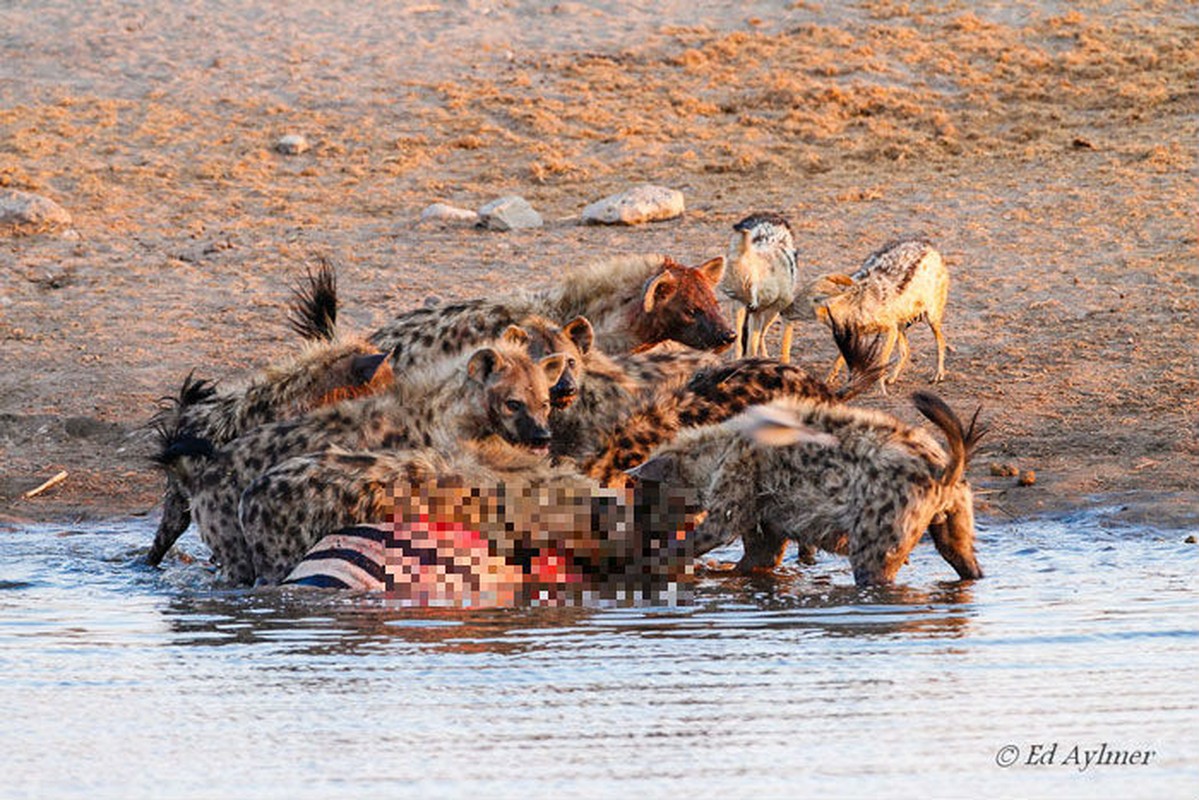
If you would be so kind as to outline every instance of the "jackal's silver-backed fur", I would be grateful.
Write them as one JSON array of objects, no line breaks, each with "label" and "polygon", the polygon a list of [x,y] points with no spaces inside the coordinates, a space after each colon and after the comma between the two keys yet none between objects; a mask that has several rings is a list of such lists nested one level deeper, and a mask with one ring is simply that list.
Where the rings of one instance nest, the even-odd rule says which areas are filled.
[{"label": "jackal's silver-backed fur", "polygon": [[596,348],[608,353],[628,352],[666,341],[675,341],[700,350],[722,349],[733,342],[735,335],[722,316],[713,290],[723,274],[723,259],[714,259],[694,268],[686,267],[664,256],[637,256],[612,259],[567,273],[555,287],[539,292],[517,292],[499,299],[476,299],[405,312],[370,336],[375,345],[393,352],[393,365],[398,373],[436,357],[453,355],[499,334],[504,328],[530,316],[542,316],[560,324],[579,316],[589,320],[594,330]]},{"label": "jackal's silver-backed fur", "polygon": [[[853,275],[825,275],[800,289],[792,306],[783,313],[786,318],[818,318],[827,324],[834,319],[863,333],[883,333],[886,337],[881,358],[884,364],[888,362],[897,341],[899,346],[899,357],[890,377],[879,381],[884,392],[887,383],[896,381],[907,362],[910,350],[905,331],[908,326],[923,319],[928,323],[937,343],[937,365],[931,381],[940,382],[945,376],[944,365],[946,342],[941,329],[949,288],[949,275],[940,253],[924,239],[909,238],[890,242],[870,255]],[[845,361],[839,357],[828,379],[833,378]]]},{"label": "jackal's silver-backed fur", "polygon": [[234,583],[250,583],[254,580],[253,563],[237,522],[237,508],[242,492],[259,474],[288,458],[338,445],[352,450],[428,447],[451,453],[463,441],[498,434],[509,442],[546,450],[551,437],[548,425],[550,409],[549,388],[561,375],[564,357],[558,353],[532,362],[525,349],[527,334],[517,329],[468,355],[439,362],[413,372],[384,394],[320,409],[300,419],[261,426],[216,451],[208,450],[209,466],[192,483],[193,510],[202,538],[214,552],[226,579]]},{"label": "jackal's silver-backed fur", "polygon": [[697,554],[741,537],[746,551],[738,569],[750,570],[776,567],[788,539],[834,552],[847,550],[857,584],[890,583],[926,529],[942,555],[964,580],[983,576],[974,554],[973,497],[964,475],[969,455],[981,434],[974,423],[966,430],[956,415],[935,395],[919,392],[913,397],[918,410],[941,428],[949,443],[948,456],[928,433],[881,412],[789,398],[753,408],[723,424],[686,431],[631,473],[640,479],[695,489],[708,516],[695,532]]},{"label": "jackal's silver-backed fur", "polygon": [[308,342],[300,354],[268,367],[245,380],[221,386],[188,376],[177,396],[156,415],[152,423],[157,432],[160,450],[155,460],[167,467],[162,517],[146,561],[156,566],[191,522],[188,493],[189,475],[204,466],[194,458],[172,453],[172,445],[188,439],[204,440],[217,447],[260,425],[300,416],[314,409],[348,399],[377,393],[391,387],[393,374],[384,354],[360,337],[341,333],[336,327],[337,303],[335,272],[323,261],[316,272],[309,271],[306,282],[297,287],[290,312],[291,326]]},{"label": "jackal's silver-backed fur", "polygon": [[[796,289],[797,256],[789,223],[782,215],[758,213],[745,218],[734,225],[734,234],[730,243],[726,269],[720,285],[722,292],[738,304],[735,328],[738,335],[736,350],[737,357],[768,356],[765,344],[766,333],[780,313],[793,303]],[[785,319],[780,361],[789,363],[794,321]]]}]

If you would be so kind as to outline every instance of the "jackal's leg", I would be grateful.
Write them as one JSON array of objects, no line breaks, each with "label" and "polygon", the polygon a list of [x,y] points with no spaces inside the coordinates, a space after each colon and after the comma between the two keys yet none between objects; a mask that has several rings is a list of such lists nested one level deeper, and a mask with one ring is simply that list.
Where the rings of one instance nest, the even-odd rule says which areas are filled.
[{"label": "jackal's leg", "polygon": [[892,383],[896,382],[901,372],[908,362],[910,355],[910,348],[906,333],[902,330],[897,328],[897,341],[899,350],[899,354],[896,365],[887,383]]},{"label": "jackal's leg", "polygon": [[735,313],[735,329],[737,336],[734,347],[735,358],[740,359],[745,357],[748,344],[748,338],[745,326],[747,315],[747,307],[740,304]]},{"label": "jackal's leg", "polygon": [[825,383],[831,384],[840,372],[842,368],[847,365],[843,356],[839,354],[833,366],[825,379]]},{"label": "jackal's leg", "polygon": [[[892,326],[886,333],[886,337],[880,357],[880,363],[886,365],[889,361],[899,335],[898,326]],[[879,386],[882,393],[887,395],[886,385],[887,381],[885,371],[879,380]]]},{"label": "jackal's leg", "polygon": [[780,357],[780,361],[784,364],[789,364],[792,344],[794,323],[789,321],[784,321],[784,324]]},{"label": "jackal's leg", "polygon": [[937,364],[936,371],[932,379],[933,383],[941,382],[946,376],[944,365],[945,355],[947,344],[944,336],[941,330],[940,322],[935,320],[930,316],[928,320],[929,327],[932,331],[936,341],[937,349]]}]

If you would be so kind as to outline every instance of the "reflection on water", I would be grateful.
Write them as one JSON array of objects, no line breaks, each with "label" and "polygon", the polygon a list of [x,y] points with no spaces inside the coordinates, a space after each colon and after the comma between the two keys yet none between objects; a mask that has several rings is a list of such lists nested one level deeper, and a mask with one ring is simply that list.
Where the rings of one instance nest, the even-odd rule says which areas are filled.
[{"label": "reflection on water", "polygon": [[[986,796],[1075,795],[1163,796],[1183,794],[1199,784],[1199,683],[1199,604],[1194,589],[1199,547],[1184,542],[1187,533],[1113,527],[1102,510],[1064,518],[980,526],[980,555],[989,578],[972,584],[955,584],[931,545],[917,547],[898,587],[854,588],[845,559],[824,556],[813,566],[790,565],[774,577],[703,576],[692,607],[592,609],[430,610],[395,608],[379,597],[296,591],[216,591],[202,562],[174,558],[160,571],[137,563],[153,535],[147,520],[77,530],[45,526],[0,532],[0,691],[6,720],[0,738],[6,794],[37,796],[362,796],[370,791],[417,796],[675,793],[786,796],[801,794],[954,796],[985,780]],[[1148,765],[1078,769],[1072,765],[996,765],[1000,748],[1057,744],[1063,758],[1073,745],[1153,750]],[[202,550],[190,533],[183,545]]]}]

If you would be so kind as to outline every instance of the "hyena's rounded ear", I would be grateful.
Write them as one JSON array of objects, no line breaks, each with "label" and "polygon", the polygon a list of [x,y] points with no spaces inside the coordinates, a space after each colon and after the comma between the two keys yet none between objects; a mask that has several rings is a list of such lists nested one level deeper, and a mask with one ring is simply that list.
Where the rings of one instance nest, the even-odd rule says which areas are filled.
[{"label": "hyena's rounded ear", "polygon": [[469,378],[481,384],[486,383],[491,376],[503,369],[506,365],[502,355],[492,348],[482,348],[472,355],[467,364],[467,373]]},{"label": "hyena's rounded ear", "polygon": [[726,263],[724,256],[717,256],[696,267],[700,274],[709,285],[714,286],[719,284],[724,274]]},{"label": "hyena's rounded ear", "polygon": [[373,379],[381,366],[387,360],[387,354],[383,353],[359,355],[353,357],[350,364],[350,377],[355,385],[365,385]]},{"label": "hyena's rounded ear", "polygon": [[566,356],[561,353],[555,353],[546,356],[539,360],[538,364],[544,371],[548,384],[552,386],[558,382],[566,366]]},{"label": "hyena's rounded ear", "polygon": [[639,465],[625,471],[625,473],[641,482],[666,483],[673,483],[678,477],[678,467],[676,455],[663,454],[651,458]]},{"label": "hyena's rounded ear", "polygon": [[500,337],[502,341],[519,346],[527,346],[530,338],[528,332],[523,328],[514,324],[508,326],[503,332]]},{"label": "hyena's rounded ear", "polygon": [[678,280],[670,271],[665,271],[647,282],[643,294],[643,306],[645,313],[651,313],[655,306],[669,299],[677,289]]},{"label": "hyena's rounded ear", "polygon": [[582,316],[578,316],[566,324],[562,332],[575,344],[581,354],[585,354],[590,351],[594,343],[594,330],[589,320]]}]

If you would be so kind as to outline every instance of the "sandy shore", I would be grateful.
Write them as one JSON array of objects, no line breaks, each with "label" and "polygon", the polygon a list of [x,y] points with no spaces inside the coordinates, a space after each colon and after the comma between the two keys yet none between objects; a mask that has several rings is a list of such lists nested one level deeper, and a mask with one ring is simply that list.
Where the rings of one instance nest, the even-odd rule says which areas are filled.
[{"label": "sandy shore", "polygon": [[[297,347],[283,320],[290,287],[310,259],[325,255],[339,265],[346,325],[365,331],[433,294],[447,300],[551,283],[562,268],[621,252],[664,252],[691,264],[723,252],[733,223],[753,210],[780,210],[793,221],[805,274],[851,269],[883,241],[906,232],[926,235],[943,250],[954,278],[945,330],[953,347],[942,392],[955,408],[983,403],[990,447],[971,467],[987,513],[1015,516],[1091,505],[1128,506],[1123,515],[1163,525],[1199,525],[1199,261],[1195,148],[1198,132],[1199,10],[1181,3],[1006,4],[973,12],[884,2],[841,4],[664,4],[652,15],[631,3],[398,3],[379,9],[304,1],[268,8],[241,1],[210,7],[63,2],[7,4],[0,17],[0,186],[50,197],[73,215],[69,231],[0,237],[0,522],[155,513],[160,483],[148,464],[144,422],[188,372],[224,379],[264,365]],[[592,200],[646,180],[683,190],[689,211],[679,220],[630,229],[580,226],[577,213]],[[507,233],[417,223],[421,208],[437,200],[473,208],[509,192],[524,195],[548,220],[544,229]],[[911,336],[917,360],[893,396],[862,401],[917,421],[905,395],[923,384],[933,365],[932,337],[921,327]],[[797,329],[795,359],[823,375],[835,353],[826,332],[814,324]],[[286,133],[303,133],[313,146],[302,155],[282,156],[273,146]],[[1034,486],[990,474],[992,462],[1036,471]],[[33,500],[21,495],[62,469],[68,480]]]}]

